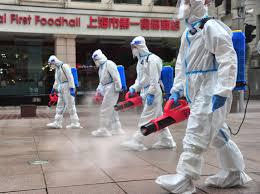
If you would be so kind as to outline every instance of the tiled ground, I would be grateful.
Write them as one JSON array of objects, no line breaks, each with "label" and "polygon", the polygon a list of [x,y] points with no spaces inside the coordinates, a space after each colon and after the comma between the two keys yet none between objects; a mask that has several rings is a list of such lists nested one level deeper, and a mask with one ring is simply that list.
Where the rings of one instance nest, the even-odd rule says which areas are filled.
[{"label": "tiled ground", "polygon": [[[128,112],[124,112],[120,114],[123,127],[127,132],[125,136],[112,137],[106,138],[95,138],[90,136],[90,132],[98,127],[98,120],[97,115],[98,107],[87,103],[87,105],[77,107],[83,128],[68,130],[67,129],[55,130],[47,129],[44,125],[50,121],[49,117],[53,116],[54,110],[47,107],[38,107],[37,112],[45,117],[22,119],[18,117],[11,118],[7,115],[19,115],[20,110],[16,107],[9,107],[1,108],[0,115],[0,192],[4,193],[35,194],[123,194],[166,194],[167,192],[163,190],[154,183],[154,179],[158,176],[163,174],[174,173],[182,149],[181,142],[184,134],[186,122],[171,127],[172,133],[177,143],[178,147],[173,150],[149,150],[145,152],[133,152],[124,150],[119,147],[120,142],[127,138],[135,131],[140,110],[136,110]],[[244,156],[246,164],[246,171],[254,180],[245,187],[229,189],[216,189],[206,187],[203,183],[206,177],[218,172],[218,168],[215,154],[213,150],[209,150],[205,155],[205,164],[202,178],[196,184],[198,194],[212,193],[225,194],[253,194],[260,193],[260,127],[259,123],[260,113],[260,101],[251,101],[249,106],[247,118],[243,127],[239,135],[233,138],[240,148]],[[231,114],[229,118],[230,125],[234,128],[238,126],[243,114]],[[36,160],[34,159],[48,160],[49,164],[39,165],[29,165],[28,161]],[[145,141],[148,148],[156,138],[156,135],[150,135]],[[67,118],[65,124],[67,124]]]}]

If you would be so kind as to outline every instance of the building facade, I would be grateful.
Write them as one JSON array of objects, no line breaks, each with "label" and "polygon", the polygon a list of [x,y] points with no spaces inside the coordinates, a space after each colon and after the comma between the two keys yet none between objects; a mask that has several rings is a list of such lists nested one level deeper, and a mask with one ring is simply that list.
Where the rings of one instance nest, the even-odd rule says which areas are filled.
[{"label": "building facade", "polygon": [[98,79],[96,70],[93,66],[91,55],[93,51],[100,48],[108,57],[119,65],[124,65],[127,72],[129,85],[133,81],[135,69],[134,68],[135,61],[133,60],[129,43],[133,37],[141,35],[146,38],[148,46],[152,52],[157,53],[163,60],[168,62],[175,58],[178,47],[179,38],[183,28],[178,20],[173,19],[173,15],[175,11],[176,0],[65,0],[6,0],[0,2],[0,100],[1,104],[18,105],[24,103],[29,103],[44,104],[51,89],[54,75],[49,70],[47,63],[49,55],[54,54],[59,58],[72,66],[77,66],[80,80],[79,95],[83,95],[87,91],[94,90],[97,85]]}]

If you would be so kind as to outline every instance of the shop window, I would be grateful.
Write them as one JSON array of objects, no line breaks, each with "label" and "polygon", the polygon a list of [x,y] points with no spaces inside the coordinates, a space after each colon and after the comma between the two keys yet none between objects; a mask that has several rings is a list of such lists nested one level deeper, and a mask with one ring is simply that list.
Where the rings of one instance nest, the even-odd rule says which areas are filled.
[{"label": "shop window", "polygon": [[52,84],[53,84],[53,80],[54,72],[49,72],[49,68],[46,66],[49,55],[54,53],[54,43],[47,43],[39,41],[32,40],[19,38],[19,41],[10,41],[12,42],[1,41],[0,48],[0,92],[2,96],[36,96],[48,94]]},{"label": "shop window", "polygon": [[[80,86],[77,91],[80,96],[90,91],[95,91],[97,87],[99,82],[98,73],[98,69],[96,68],[91,56],[96,49],[101,49],[104,54],[118,65],[123,65],[125,69],[127,84],[128,88],[135,82],[136,76],[136,69],[137,59],[133,59],[132,51],[129,45],[131,38],[125,40],[125,43],[117,44],[117,42],[123,41],[118,39],[113,40],[108,38],[103,40],[102,39],[90,40],[96,43],[89,43],[79,39],[77,40],[76,53],[76,58],[78,71],[78,75]],[[151,52],[155,53],[163,59],[163,61],[169,62],[176,58],[176,50],[174,49],[174,45],[169,43],[171,46],[165,46],[166,44],[160,40],[156,45],[154,41],[147,38],[147,45]]]},{"label": "shop window", "polygon": [[161,6],[176,6],[177,0],[154,0],[154,5]]},{"label": "shop window", "polygon": [[101,2],[101,0],[71,0],[73,3],[73,1],[78,2],[91,2],[89,3],[93,2],[93,3],[97,2]]},{"label": "shop window", "polygon": [[115,3],[121,4],[119,3],[128,4],[141,4],[141,0],[114,0],[114,4]]}]

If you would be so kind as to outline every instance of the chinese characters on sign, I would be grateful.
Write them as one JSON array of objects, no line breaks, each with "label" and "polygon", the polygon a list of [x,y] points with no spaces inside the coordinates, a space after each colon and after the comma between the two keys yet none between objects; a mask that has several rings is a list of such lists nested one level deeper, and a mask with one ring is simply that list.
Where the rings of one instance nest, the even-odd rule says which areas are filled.
[{"label": "chinese characters on sign", "polygon": [[113,17],[101,16],[84,16],[86,17],[81,16],[67,17],[58,15],[53,17],[49,16],[48,17],[40,15],[22,14],[9,14],[3,13],[5,14],[0,15],[0,25],[8,24],[15,25],[20,25],[27,26],[32,25],[37,26],[60,27],[79,28],[83,27],[89,29],[111,29],[128,30],[132,27],[138,27],[144,31],[180,31],[180,21],[176,20],[167,19],[151,18],[145,18],[137,19],[136,17],[134,22],[133,18],[125,17]]},{"label": "chinese characters on sign", "polygon": [[176,31],[180,30],[180,23],[178,20],[162,19],[143,18],[138,21],[140,22],[131,22],[129,18],[124,17],[120,18],[114,17],[105,17],[101,16],[97,17],[90,16],[89,19],[89,24],[87,24],[87,28],[109,29],[117,29],[126,30],[130,28],[132,26],[140,26],[141,31],[142,30],[153,30],[172,31]]}]

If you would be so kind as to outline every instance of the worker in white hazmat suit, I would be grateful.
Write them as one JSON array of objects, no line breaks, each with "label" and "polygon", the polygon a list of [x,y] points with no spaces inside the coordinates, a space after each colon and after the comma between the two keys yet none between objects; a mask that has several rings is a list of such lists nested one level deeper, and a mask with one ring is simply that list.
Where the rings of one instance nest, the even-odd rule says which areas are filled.
[{"label": "worker in white hazmat suit", "polygon": [[56,56],[52,55],[49,58],[48,63],[52,66],[50,67],[55,68],[55,80],[51,94],[52,93],[57,92],[58,94],[58,100],[56,109],[56,113],[54,122],[52,123],[47,124],[47,127],[52,128],[62,128],[63,116],[67,108],[70,115],[70,118],[71,124],[66,126],[66,128],[81,128],[76,110],[75,103],[75,87],[73,75],[72,75],[70,66],[67,64],[65,64],[61,61],[56,57]]},{"label": "worker in white hazmat suit", "polygon": [[116,64],[112,61],[107,59],[107,58],[99,48],[93,53],[92,58],[95,64],[99,69],[99,84],[96,91],[96,95],[103,95],[103,100],[100,109],[100,125],[98,129],[92,132],[92,136],[100,136],[107,137],[113,135],[121,135],[125,133],[122,129],[118,113],[114,110],[114,106],[118,100],[120,91],[122,90],[122,86],[120,76]]},{"label": "worker in white hazmat suit", "polygon": [[[159,82],[160,77],[162,69],[162,61],[157,55],[150,53],[146,45],[144,37],[138,36],[132,40],[131,45],[133,56],[138,58],[138,61],[136,69],[137,73],[137,77],[134,85],[131,86],[129,91],[132,96],[136,92],[140,92],[143,102],[144,107],[138,125],[138,129],[131,139],[126,141],[122,143],[122,146],[132,150],[142,151],[147,149],[143,144],[144,137],[140,131],[141,126],[145,125],[150,121],[162,115],[162,93]],[[174,148],[176,145],[170,132],[168,128],[164,128],[158,135],[158,140],[153,146],[153,148]]]},{"label": "worker in white hazmat suit", "polygon": [[232,95],[232,91],[236,84],[237,66],[237,56],[232,44],[231,31],[226,25],[219,21],[207,17],[207,6],[210,0],[179,0],[179,18],[185,18],[187,27],[182,37],[180,49],[176,64],[174,85],[171,91],[171,97],[176,103],[181,96],[185,95],[190,107],[190,113],[185,136],[183,140],[183,152],[180,157],[177,167],[177,174],[159,176],[156,181],[161,187],[172,193],[182,193],[189,194],[195,192],[195,187],[192,181],[199,179],[203,165],[203,153],[208,149],[210,144],[215,147],[221,171],[215,175],[207,178],[205,185],[224,188],[243,185],[252,179],[244,172],[245,166],[242,154],[236,144],[231,140],[227,124],[225,122],[231,107]]}]

